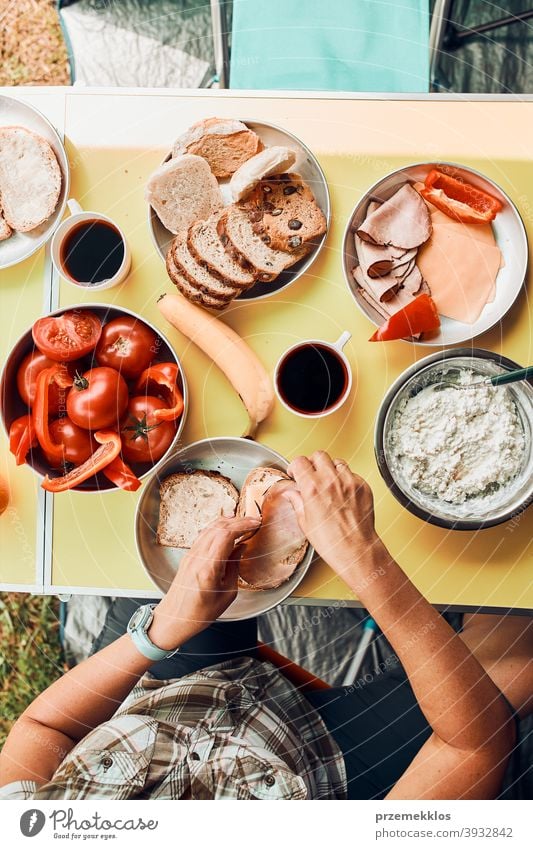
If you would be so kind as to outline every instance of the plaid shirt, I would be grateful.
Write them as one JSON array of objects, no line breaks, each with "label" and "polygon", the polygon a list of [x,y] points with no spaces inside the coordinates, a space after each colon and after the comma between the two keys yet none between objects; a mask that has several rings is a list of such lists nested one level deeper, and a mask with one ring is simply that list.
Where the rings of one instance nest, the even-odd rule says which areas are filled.
[{"label": "plaid shirt", "polygon": [[244,657],[219,664],[172,681],[159,681],[145,674],[112,719],[89,733],[65,758],[49,783],[40,787],[29,781],[16,782],[0,789],[0,799],[130,799],[134,798],[169,799],[340,799],[346,797],[346,779],[343,756],[319,715],[299,692],[272,665]]}]

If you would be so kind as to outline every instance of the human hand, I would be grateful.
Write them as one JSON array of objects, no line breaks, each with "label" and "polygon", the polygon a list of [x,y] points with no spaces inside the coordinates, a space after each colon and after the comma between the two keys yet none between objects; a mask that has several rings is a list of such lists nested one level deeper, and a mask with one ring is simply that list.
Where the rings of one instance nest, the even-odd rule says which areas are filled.
[{"label": "human hand", "polygon": [[300,456],[289,464],[288,473],[296,481],[297,488],[286,492],[284,497],[292,503],[302,530],[320,556],[340,575],[347,580],[361,562],[373,564],[375,555],[380,556],[385,550],[375,530],[372,492],[365,480],[352,472],[345,461],[338,459],[332,460],[325,451],[317,451],[309,458]]},{"label": "human hand", "polygon": [[171,651],[204,629],[221,615],[237,596],[238,560],[235,550],[235,543],[241,537],[257,530],[261,523],[260,519],[252,518],[220,517],[203,531],[187,554],[183,558],[170,588],[154,612],[154,620],[149,630],[149,638],[159,647]]}]

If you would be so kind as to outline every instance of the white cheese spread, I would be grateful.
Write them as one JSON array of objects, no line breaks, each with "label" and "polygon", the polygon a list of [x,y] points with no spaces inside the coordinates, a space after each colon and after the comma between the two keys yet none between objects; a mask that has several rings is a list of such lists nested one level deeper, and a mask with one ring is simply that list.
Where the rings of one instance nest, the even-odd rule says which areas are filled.
[{"label": "white cheese spread", "polygon": [[[395,463],[410,486],[426,494],[454,504],[461,504],[472,498],[488,496],[509,483],[519,472],[523,464],[525,449],[524,434],[517,409],[509,390],[484,384],[474,389],[458,390],[451,387],[435,391],[431,385],[405,401],[396,414],[390,437],[390,446]],[[483,380],[481,376],[463,368],[458,375],[458,384],[467,385]]]}]

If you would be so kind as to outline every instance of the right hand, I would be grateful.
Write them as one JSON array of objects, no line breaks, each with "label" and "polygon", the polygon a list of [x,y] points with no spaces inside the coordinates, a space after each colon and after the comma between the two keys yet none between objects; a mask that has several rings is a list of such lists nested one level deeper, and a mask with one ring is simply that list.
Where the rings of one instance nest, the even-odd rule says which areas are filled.
[{"label": "right hand", "polygon": [[159,648],[172,650],[203,630],[220,616],[229,606],[237,596],[238,560],[235,544],[242,537],[258,530],[261,522],[258,518],[220,517],[203,530],[191,548],[183,558],[175,577],[166,595],[158,605],[154,613],[154,620],[149,631],[149,637]]},{"label": "right hand", "polygon": [[300,456],[289,464],[288,473],[296,482],[296,489],[286,491],[285,496],[294,507],[302,530],[317,552],[338,574],[347,579],[360,562],[372,563],[375,553],[383,551],[383,545],[375,530],[372,492],[366,481],[351,471],[347,463],[341,459],[332,460],[325,451],[317,451],[309,458]]}]

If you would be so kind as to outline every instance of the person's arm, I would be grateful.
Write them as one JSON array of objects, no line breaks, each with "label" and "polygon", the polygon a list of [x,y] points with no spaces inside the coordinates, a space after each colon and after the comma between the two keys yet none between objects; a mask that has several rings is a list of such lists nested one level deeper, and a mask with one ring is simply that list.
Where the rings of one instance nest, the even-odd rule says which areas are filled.
[{"label": "person's arm", "polygon": [[[153,664],[136,649],[129,635],[125,635],[67,673],[33,701],[12,728],[0,755],[0,787],[18,780],[27,779],[43,784],[50,779],[68,752],[91,730],[111,717],[140,678]],[[154,645],[169,651],[174,650],[210,624],[231,604],[237,593],[237,562],[232,556],[236,540],[244,534],[257,529],[259,519],[221,518],[203,532],[183,560],[169,591],[154,612],[154,619],[148,633]]]},{"label": "person's arm", "polygon": [[297,490],[286,494],[297,511],[302,529],[319,554],[345,581],[379,624],[405,669],[420,706],[434,732],[389,795],[390,799],[487,798],[497,794],[513,740],[513,728],[508,707],[500,692],[462,640],[419,592],[390,555],[375,531],[372,493],[365,481],[353,474],[345,462],[331,460],[325,452],[317,452],[310,458],[299,457],[289,465],[289,472],[297,484]]}]

